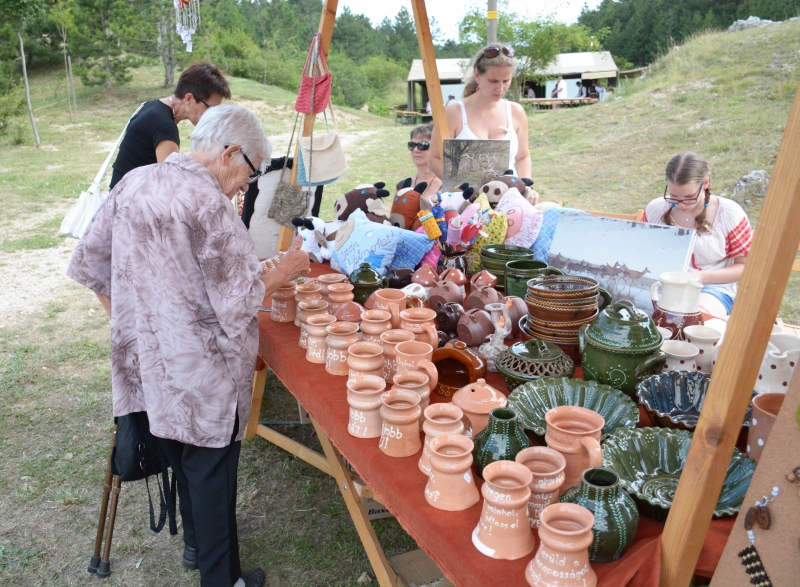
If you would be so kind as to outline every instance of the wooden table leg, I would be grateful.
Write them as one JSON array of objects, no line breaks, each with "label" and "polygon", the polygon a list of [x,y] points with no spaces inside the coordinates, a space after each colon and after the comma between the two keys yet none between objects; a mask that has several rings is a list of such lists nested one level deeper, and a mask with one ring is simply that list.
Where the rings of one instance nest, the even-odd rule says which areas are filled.
[{"label": "wooden table leg", "polygon": [[244,435],[245,440],[252,438],[256,435],[266,381],[269,367],[265,365],[263,369],[255,371],[253,383],[253,389],[249,420]]},{"label": "wooden table leg", "polygon": [[341,455],[333,445],[323,429],[312,418],[312,422],[338,485],[362,542],[379,584],[382,587],[397,587],[397,579],[382,549],[359,496],[356,492],[350,473],[345,466]]}]

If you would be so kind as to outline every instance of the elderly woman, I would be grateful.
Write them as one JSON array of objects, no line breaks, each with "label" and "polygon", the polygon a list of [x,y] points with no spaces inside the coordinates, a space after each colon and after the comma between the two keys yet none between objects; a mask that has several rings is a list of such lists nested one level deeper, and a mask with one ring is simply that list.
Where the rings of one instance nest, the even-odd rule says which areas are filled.
[{"label": "elderly woman", "polygon": [[[411,153],[411,159],[417,169],[417,173],[412,178],[412,187],[422,182],[426,182],[428,186],[422,195],[428,197],[437,193],[441,187],[442,182],[429,167],[431,140],[433,129],[433,124],[426,124],[415,127],[410,133],[410,139],[408,143],[408,148]],[[404,180],[397,183],[397,190],[400,189]]]},{"label": "elderly woman", "polygon": [[280,285],[307,272],[309,260],[297,241],[275,270],[263,275],[251,238],[230,202],[231,197],[259,178],[261,165],[270,160],[271,146],[254,114],[240,107],[220,106],[208,109],[191,135],[192,151],[188,156],[173,152],[164,162],[135,169],[124,176],[101,207],[75,250],[67,275],[95,292],[111,318],[113,415],[118,416],[144,411],[176,477],[184,532],[184,566],[199,569],[202,587],[258,587],[264,584],[264,573],[259,569],[241,573],[236,524],[236,479],[241,441],[251,402],[251,385],[258,344],[257,309]]}]

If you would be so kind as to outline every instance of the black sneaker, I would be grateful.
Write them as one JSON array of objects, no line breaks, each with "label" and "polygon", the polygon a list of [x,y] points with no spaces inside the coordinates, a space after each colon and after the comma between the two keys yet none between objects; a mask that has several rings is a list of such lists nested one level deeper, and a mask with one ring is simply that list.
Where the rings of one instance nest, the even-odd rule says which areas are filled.
[{"label": "black sneaker", "polygon": [[245,587],[262,587],[265,583],[265,574],[262,569],[258,568],[254,568],[242,574],[242,579],[245,583]]},{"label": "black sneaker", "polygon": [[198,556],[199,550],[190,546],[187,544],[185,544],[182,561],[184,568],[191,570],[198,570]]}]

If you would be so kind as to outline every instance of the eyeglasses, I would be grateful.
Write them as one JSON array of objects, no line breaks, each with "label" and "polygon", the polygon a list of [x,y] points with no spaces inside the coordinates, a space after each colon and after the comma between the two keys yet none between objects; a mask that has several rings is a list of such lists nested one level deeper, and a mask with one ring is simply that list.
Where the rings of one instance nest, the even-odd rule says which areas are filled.
[{"label": "eyeglasses", "polygon": [[507,57],[511,58],[515,56],[515,51],[513,47],[507,46],[497,47],[499,46],[488,46],[482,53],[481,58],[485,57],[489,59],[498,57],[501,53]]},{"label": "eyeglasses", "polygon": [[696,197],[684,199],[672,197],[667,195],[669,187],[668,184],[665,188],[663,197],[668,203],[675,204],[693,204],[697,202],[703,189],[703,185],[701,184],[700,188],[695,196]]},{"label": "eyeglasses", "polygon": [[212,106],[207,103],[203,100],[201,99],[195,98],[195,101],[200,103],[206,106],[206,108],[211,108]]},{"label": "eyeglasses", "polygon": [[[263,174],[255,168],[243,150],[240,149],[240,152],[248,165],[253,172],[248,178],[247,183],[251,184],[257,181]],[[224,148],[227,149],[230,145],[224,145]]]},{"label": "eyeglasses", "polygon": [[413,151],[416,147],[421,151],[427,151],[430,147],[430,141],[423,141],[417,142],[409,141],[407,144],[409,151]]}]

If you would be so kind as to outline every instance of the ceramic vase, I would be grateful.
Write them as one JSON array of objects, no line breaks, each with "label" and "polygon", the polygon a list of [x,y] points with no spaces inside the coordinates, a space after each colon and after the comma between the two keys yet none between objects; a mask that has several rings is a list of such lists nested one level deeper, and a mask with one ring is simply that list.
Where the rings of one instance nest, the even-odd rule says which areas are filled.
[{"label": "ceramic vase", "polygon": [[426,343],[432,346],[432,348],[438,348],[438,335],[434,321],[436,315],[435,311],[429,308],[409,308],[400,312],[400,328],[414,333],[417,341]]},{"label": "ceramic vase", "polygon": [[481,517],[472,535],[472,542],[481,553],[492,558],[504,560],[516,560],[529,554],[535,548],[535,539],[530,527],[527,514],[527,505],[530,495],[531,472],[525,467],[513,461],[503,461],[491,462],[484,470],[484,483],[480,489],[484,500]]},{"label": "ceramic vase", "polygon": [[380,411],[382,405],[381,396],[385,391],[385,382],[383,378],[367,375],[348,380],[347,385],[347,400],[350,407],[349,412],[348,432],[353,436],[360,438],[377,438],[381,436],[382,422]]},{"label": "ceramic vase", "polygon": [[661,349],[665,354],[667,358],[664,371],[697,371],[695,360],[699,353],[699,349],[694,345],[683,340],[667,340],[662,344]]},{"label": "ceramic vase", "polygon": [[407,308],[407,296],[402,290],[396,289],[380,289],[375,292],[375,308],[389,312],[391,316],[391,320],[392,328],[396,329],[401,327],[400,324],[401,320],[400,313]]},{"label": "ceramic vase", "polygon": [[354,299],[354,286],[349,283],[336,283],[328,285],[328,296],[331,306],[331,313],[335,314],[341,306]]},{"label": "ceramic vase", "polygon": [[[423,412],[423,418],[422,429],[425,435],[422,454],[418,463],[419,469],[426,475],[430,475],[430,442],[435,438],[443,434],[463,434],[464,430],[463,413],[458,407],[450,403],[440,403],[427,406]],[[470,456],[470,466],[473,460]],[[474,447],[470,446],[470,453]]]},{"label": "ceramic vase", "polygon": [[438,509],[448,511],[460,511],[470,508],[479,501],[480,496],[471,473],[472,458],[472,441],[461,434],[453,433],[445,433],[434,437],[430,443],[430,474],[425,489],[425,498],[430,505]]},{"label": "ceramic vase", "polygon": [[532,472],[531,497],[528,503],[528,515],[532,528],[539,528],[539,516],[542,510],[558,500],[565,477],[564,472],[566,461],[560,453],[547,447],[536,446],[521,450],[515,457],[515,461],[523,465]]},{"label": "ceramic vase", "polygon": [[575,503],[588,509],[595,516],[592,531],[594,538],[588,549],[589,561],[601,563],[618,560],[624,553],[632,541],[638,528],[639,516],[635,502],[619,483],[619,476],[612,470],[605,468],[589,468],[583,472],[580,483],[567,490],[559,500],[563,503]]},{"label": "ceramic vase", "polygon": [[530,587],[594,587],[598,584],[596,574],[589,564],[588,549],[594,538],[592,532],[594,518],[591,512],[582,506],[570,503],[558,503],[547,507],[541,512],[539,532],[540,545],[534,557],[526,568],[525,577]]},{"label": "ceramic vase", "polygon": [[711,374],[715,365],[722,333],[713,328],[707,326],[691,325],[684,328],[684,337],[687,342],[694,345],[698,348],[698,354],[695,358],[695,362],[697,370],[705,373]]},{"label": "ceramic vase", "polygon": [[321,299],[317,299],[304,302],[297,303],[297,317],[300,322],[300,335],[298,343],[301,348],[307,348],[307,323],[308,317],[318,314],[323,314],[328,313],[329,303]]},{"label": "ceramic vase", "polygon": [[295,299],[296,291],[296,284],[293,282],[287,282],[272,294],[272,302],[270,316],[271,320],[278,322],[294,322],[296,318],[296,303]]},{"label": "ceramic vase", "polygon": [[431,391],[430,380],[427,374],[421,371],[409,371],[395,374],[393,378],[393,384],[392,388],[408,390],[418,394],[420,398],[420,408],[422,412],[419,423],[421,430],[425,420],[425,411],[429,404]]},{"label": "ceramic vase", "polygon": [[328,286],[334,283],[345,283],[348,277],[340,273],[327,273],[319,276],[317,279],[321,287],[320,292],[322,299],[329,301],[329,293]]},{"label": "ceramic vase", "polygon": [[395,347],[395,364],[397,373],[403,373],[411,371],[421,371],[428,375],[430,381],[429,384],[433,389],[438,383],[438,373],[436,368],[432,361],[433,347],[427,343],[414,341],[400,342]]},{"label": "ceramic vase", "polygon": [[531,446],[530,441],[520,426],[516,413],[509,408],[498,408],[490,411],[486,427],[473,438],[474,446],[473,455],[478,476],[483,477],[483,472],[486,466],[493,462],[504,460],[513,461],[520,451]]},{"label": "ceramic vase", "polygon": [[383,348],[380,344],[369,342],[360,341],[352,344],[348,349],[347,365],[348,367],[348,378],[353,378],[364,375],[372,375],[383,378]]},{"label": "ceramic vase", "polygon": [[[297,304],[304,302],[315,300],[321,300],[322,296],[320,292],[321,288],[320,284],[308,280],[307,282],[301,283],[296,286],[295,295],[295,300]],[[301,326],[299,321],[296,317],[295,322],[295,326]]]},{"label": "ceramic vase", "polygon": [[361,322],[362,340],[374,343],[381,344],[381,340],[380,336],[384,332],[392,329],[391,320],[391,314],[384,310],[375,309],[363,312],[361,316]]},{"label": "ceramic vase", "polygon": [[382,406],[379,411],[383,421],[379,445],[380,450],[390,457],[406,457],[411,456],[418,452],[422,446],[420,436],[419,419],[422,413],[419,407],[420,397],[415,393],[407,390],[393,389],[381,395]]},{"label": "ceramic vase", "polygon": [[760,394],[770,392],[786,393],[789,382],[800,359],[800,337],[789,334],[777,333],[771,335],[754,389]]},{"label": "ceramic vase", "polygon": [[747,453],[750,458],[757,462],[758,461],[769,436],[786,394],[780,393],[765,393],[755,396],[752,401],[752,415],[747,440]]},{"label": "ceramic vase", "polygon": [[347,376],[349,370],[347,362],[349,347],[360,340],[359,334],[357,333],[358,327],[356,324],[347,322],[336,322],[326,327],[328,335],[326,339],[327,349],[325,367],[327,372],[333,375],[343,376]]},{"label": "ceramic vase", "polygon": [[327,353],[327,327],[336,321],[335,316],[325,313],[308,316],[305,322],[307,335],[306,342],[306,358],[310,363],[325,364]]},{"label": "ceramic vase", "polygon": [[396,361],[396,345],[402,342],[408,342],[414,340],[414,334],[404,330],[397,329],[384,332],[379,336],[384,350],[384,376],[387,381],[392,381],[393,376],[397,372]]},{"label": "ceramic vase", "polygon": [[602,452],[599,441],[605,421],[601,415],[589,409],[578,406],[563,405],[551,409],[545,414],[546,428],[545,439],[547,446],[559,452],[564,456],[566,463],[564,472],[565,480],[562,488],[567,489],[580,482],[581,475],[588,467],[598,467],[602,465]]}]

